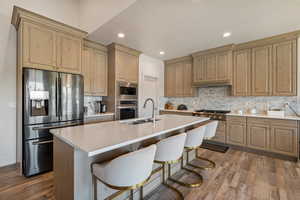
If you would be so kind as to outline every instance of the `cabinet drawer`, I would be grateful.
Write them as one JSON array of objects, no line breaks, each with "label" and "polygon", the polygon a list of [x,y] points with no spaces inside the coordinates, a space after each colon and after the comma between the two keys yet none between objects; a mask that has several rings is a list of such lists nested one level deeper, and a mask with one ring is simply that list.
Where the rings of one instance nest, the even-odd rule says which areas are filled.
[{"label": "cabinet drawer", "polygon": [[272,127],[273,125],[275,126],[279,126],[292,127],[297,128],[298,126],[298,121],[294,120],[286,120],[276,119],[272,119],[271,122]]},{"label": "cabinet drawer", "polygon": [[250,124],[248,123],[252,124],[250,123],[259,124],[268,124],[268,126],[271,122],[271,121],[270,119],[262,118],[251,117],[247,117],[247,123]]},{"label": "cabinet drawer", "polygon": [[246,123],[247,119],[246,117],[234,116],[227,116],[226,119],[228,122],[235,122]]}]

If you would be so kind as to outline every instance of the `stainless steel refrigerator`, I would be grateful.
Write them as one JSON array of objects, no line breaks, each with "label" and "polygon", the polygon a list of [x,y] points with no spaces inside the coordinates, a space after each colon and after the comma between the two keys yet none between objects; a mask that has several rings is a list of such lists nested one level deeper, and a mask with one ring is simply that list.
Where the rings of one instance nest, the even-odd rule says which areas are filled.
[{"label": "stainless steel refrigerator", "polygon": [[79,75],[42,70],[30,69],[24,68],[23,73],[23,166],[23,173],[26,177],[53,170],[53,137],[49,130],[55,128],[78,125],[83,123],[84,111],[84,100],[83,77]]}]

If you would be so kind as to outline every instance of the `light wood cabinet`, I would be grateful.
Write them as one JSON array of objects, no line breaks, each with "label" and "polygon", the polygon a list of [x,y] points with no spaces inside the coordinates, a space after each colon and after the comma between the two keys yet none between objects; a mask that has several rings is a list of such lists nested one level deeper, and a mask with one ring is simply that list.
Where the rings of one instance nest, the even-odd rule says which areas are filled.
[{"label": "light wood cabinet", "polygon": [[105,47],[100,44],[90,41],[85,40],[85,47],[83,51],[82,66],[82,70],[84,78],[84,90],[86,95],[97,96],[107,96],[108,84],[108,74],[107,51],[106,47]]},{"label": "light wood cabinet", "polygon": [[297,70],[297,41],[295,40],[291,40],[289,41],[284,41],[273,45],[273,91],[272,95],[277,96],[296,96],[297,94],[296,88],[297,80],[297,74],[296,76]]},{"label": "light wood cabinet", "polygon": [[243,50],[235,51],[233,57],[234,58],[233,63],[233,84],[232,88],[233,92],[232,92],[234,96],[250,96],[251,94],[251,49],[247,49]]},{"label": "light wood cabinet", "polygon": [[117,50],[116,55],[116,75],[117,80],[122,81],[124,81],[132,83],[138,83],[138,77],[139,69],[138,71],[139,65],[139,57],[136,53],[134,54],[130,53],[133,51],[123,51],[124,48],[121,48]]},{"label": "light wood cabinet", "polygon": [[57,61],[56,54],[57,56],[56,43],[56,32],[48,28],[41,25],[31,24],[33,23],[24,22],[23,27],[23,37],[22,35],[23,43],[22,49],[23,55],[23,67],[29,67],[48,70],[55,70],[57,65]]},{"label": "light wood cabinet", "polygon": [[271,72],[272,68],[272,46],[268,45],[266,46],[254,48],[252,50],[252,65],[251,70],[252,88],[252,92],[251,92],[253,96],[267,96],[271,95],[272,90],[271,86],[272,80]]},{"label": "light wood cabinet", "polygon": [[197,83],[205,81],[206,67],[205,60],[205,56],[197,56],[199,57],[194,57],[193,62],[192,70],[193,74],[193,83]]},{"label": "light wood cabinet", "polygon": [[166,61],[165,64],[165,96],[172,97],[184,97],[195,96],[196,93],[195,88],[192,87],[192,61],[191,57],[181,57],[183,58],[179,58],[172,60]]},{"label": "light wood cabinet", "polygon": [[229,145],[230,144],[241,146],[245,146],[246,144],[246,135],[247,131],[246,126],[246,119],[242,117],[228,117],[227,124],[227,130],[226,132],[227,136],[226,141]]},{"label": "light wood cabinet", "polygon": [[297,123],[296,121],[278,120],[274,120],[270,123],[272,123],[271,130],[271,151],[277,153],[293,156],[297,156],[298,158],[298,132]]},{"label": "light wood cabinet", "polygon": [[272,41],[272,39],[268,40],[256,41],[244,44],[238,45],[233,57],[234,65],[233,70],[234,78],[232,90],[233,96],[297,96],[297,43],[296,39],[289,39],[283,38]]},{"label": "light wood cabinet", "polygon": [[[18,13],[13,16],[13,22],[18,30],[18,35],[20,42],[21,52],[20,50],[21,61],[20,66],[24,67],[63,72],[79,74],[81,73],[82,56],[83,38],[88,34],[85,32],[71,27],[33,13],[20,8],[15,7],[14,13]],[[18,25],[18,17],[22,18],[22,22]]]},{"label": "light wood cabinet", "polygon": [[225,46],[198,52],[193,54],[193,85],[196,86],[223,85],[232,85],[232,52],[233,44]]},{"label": "light wood cabinet", "polygon": [[70,35],[59,33],[57,35],[57,70],[62,72],[75,73],[81,73],[81,67],[82,47],[82,39]]},{"label": "light wood cabinet", "polygon": [[247,121],[247,146],[250,148],[262,150],[269,150],[270,148],[270,125],[268,121],[266,123],[264,120],[256,119],[251,121]]}]

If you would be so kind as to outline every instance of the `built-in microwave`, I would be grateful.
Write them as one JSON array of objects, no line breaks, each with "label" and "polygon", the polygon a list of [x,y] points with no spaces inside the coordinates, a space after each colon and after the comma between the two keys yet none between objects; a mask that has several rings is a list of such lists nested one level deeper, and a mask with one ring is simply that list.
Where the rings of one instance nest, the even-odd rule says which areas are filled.
[{"label": "built-in microwave", "polygon": [[133,99],[137,99],[138,97],[138,85],[136,84],[124,82],[118,82],[118,95],[120,100],[124,99],[128,99],[132,100]]}]

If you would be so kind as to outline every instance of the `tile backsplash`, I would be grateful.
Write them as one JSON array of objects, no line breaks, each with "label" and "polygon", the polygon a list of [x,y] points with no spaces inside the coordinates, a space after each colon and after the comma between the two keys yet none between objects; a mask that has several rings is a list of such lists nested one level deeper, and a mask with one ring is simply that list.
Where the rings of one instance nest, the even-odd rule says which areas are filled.
[{"label": "tile backsplash", "polygon": [[[226,86],[222,87],[215,87],[199,88],[197,97],[174,98],[170,98],[162,97],[160,100],[160,108],[164,108],[165,103],[168,101],[172,102],[176,106],[182,104],[187,105],[188,109],[192,110],[199,109],[215,109],[230,110],[233,112],[237,112],[238,110],[242,110],[245,112],[249,111],[249,109],[256,108],[259,113],[266,111],[268,106],[271,108],[284,108],[284,104],[289,103],[299,114],[300,110],[300,97],[279,96],[265,97],[238,97],[230,96],[230,87]],[[285,108],[286,115],[293,115],[293,112],[289,108]]]},{"label": "tile backsplash", "polygon": [[90,114],[94,114],[94,111],[92,107],[89,103],[89,102],[102,101],[102,97],[100,96],[84,96],[84,106],[88,108],[87,114],[89,115]]}]

